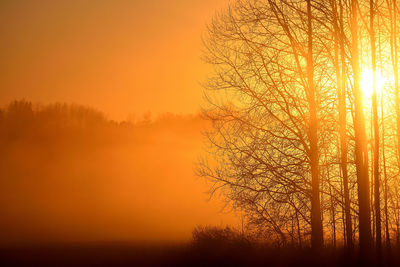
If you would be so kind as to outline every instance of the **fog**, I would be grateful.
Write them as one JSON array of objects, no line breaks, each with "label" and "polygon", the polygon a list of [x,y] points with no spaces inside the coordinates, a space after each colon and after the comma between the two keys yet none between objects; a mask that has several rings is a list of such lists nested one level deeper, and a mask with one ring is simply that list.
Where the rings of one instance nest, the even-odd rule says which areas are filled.
[{"label": "fog", "polygon": [[85,107],[64,104],[38,105],[23,101],[16,101],[0,110],[0,241],[4,243],[37,242],[110,241],[184,241],[190,238],[192,229],[198,224],[209,225],[238,224],[229,212],[221,212],[223,201],[216,199],[209,201],[208,184],[194,175],[194,164],[202,148],[203,138],[201,133],[207,126],[200,116],[167,114],[153,119],[148,115],[130,122],[116,122],[108,120],[102,113]]}]

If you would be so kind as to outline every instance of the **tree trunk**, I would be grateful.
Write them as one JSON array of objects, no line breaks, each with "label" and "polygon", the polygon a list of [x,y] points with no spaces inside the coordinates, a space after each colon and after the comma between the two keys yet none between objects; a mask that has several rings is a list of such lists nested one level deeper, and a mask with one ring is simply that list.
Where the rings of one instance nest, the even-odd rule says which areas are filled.
[{"label": "tree trunk", "polygon": [[[348,171],[347,167],[348,161],[347,156],[348,152],[347,143],[346,122],[347,124],[346,107],[346,70],[344,37],[343,14],[343,5],[341,0],[339,0],[339,25],[338,21],[336,1],[332,1],[334,18],[333,17],[335,32],[334,36],[335,38],[335,67],[337,75],[338,95],[339,122],[340,142],[340,165],[342,174],[344,199],[345,226],[346,238],[346,244],[349,251],[353,251],[353,233],[350,209],[350,197],[349,190]],[[339,53],[337,52],[340,48],[340,55],[341,71],[339,64]]]},{"label": "tree trunk", "polygon": [[371,54],[373,78],[373,90],[372,101],[373,117],[374,139],[374,193],[375,215],[375,223],[376,243],[376,247],[379,258],[382,251],[381,221],[380,198],[380,184],[379,161],[379,152],[380,144],[379,135],[378,112],[377,103],[376,80],[376,55],[375,34],[374,21],[375,11],[375,7],[374,0],[370,0],[370,26],[371,48]]},{"label": "tree trunk", "polygon": [[385,229],[386,247],[389,252],[391,248],[390,238],[388,211],[388,192],[387,171],[386,165],[385,144],[385,133],[384,118],[383,113],[384,115],[383,108],[383,96],[382,94],[381,101],[381,114],[382,134],[382,151],[383,161],[384,181],[384,202],[385,222]]},{"label": "tree trunk", "polygon": [[312,185],[311,194],[311,225],[312,229],[311,238],[312,248],[315,250],[321,250],[323,246],[323,234],[320,202],[319,175],[319,162],[318,139],[318,130],[317,107],[315,96],[314,80],[313,45],[312,19],[311,8],[311,0],[307,0],[308,35],[308,45],[307,68],[308,90],[308,100],[310,113],[309,130],[310,151],[311,171]]},{"label": "tree trunk", "polygon": [[360,86],[359,50],[358,45],[358,23],[357,14],[358,0],[352,0],[352,13],[351,24],[352,46],[352,64],[353,68],[354,96],[354,101],[355,117],[353,123],[354,123],[355,137],[355,152],[357,176],[359,210],[359,242],[361,255],[368,257],[371,246],[371,221],[369,193],[368,155],[366,142],[365,121],[363,110],[362,92]]}]

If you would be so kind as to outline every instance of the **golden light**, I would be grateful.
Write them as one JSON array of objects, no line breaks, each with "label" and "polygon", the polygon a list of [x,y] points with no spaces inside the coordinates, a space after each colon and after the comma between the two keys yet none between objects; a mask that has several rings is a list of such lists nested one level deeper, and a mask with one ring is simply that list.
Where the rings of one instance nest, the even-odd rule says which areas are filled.
[{"label": "golden light", "polygon": [[[373,92],[373,71],[370,69],[367,69],[363,70],[361,80],[362,78],[361,84],[364,98],[369,98],[372,96]],[[381,75],[379,71],[377,71],[375,76],[376,82],[376,90],[378,95],[384,86],[385,82],[385,78]]]}]

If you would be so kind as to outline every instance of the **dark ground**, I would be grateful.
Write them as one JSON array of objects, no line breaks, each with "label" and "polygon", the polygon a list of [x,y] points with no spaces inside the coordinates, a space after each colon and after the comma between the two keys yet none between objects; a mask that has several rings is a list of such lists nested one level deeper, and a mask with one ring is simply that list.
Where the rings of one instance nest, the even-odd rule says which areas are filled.
[{"label": "dark ground", "polygon": [[205,247],[189,245],[146,245],[122,243],[91,243],[89,244],[74,244],[30,245],[7,247],[0,248],[0,266],[4,267],[13,266],[86,266],[108,266],[112,267],[125,266],[355,266],[359,265],[394,266],[400,266],[393,261],[396,257],[392,255],[391,265],[386,259],[379,264],[362,264],[354,257],[347,257],[341,252],[325,251],[320,258],[314,253],[306,250],[276,249],[251,246],[244,247],[222,245]]}]

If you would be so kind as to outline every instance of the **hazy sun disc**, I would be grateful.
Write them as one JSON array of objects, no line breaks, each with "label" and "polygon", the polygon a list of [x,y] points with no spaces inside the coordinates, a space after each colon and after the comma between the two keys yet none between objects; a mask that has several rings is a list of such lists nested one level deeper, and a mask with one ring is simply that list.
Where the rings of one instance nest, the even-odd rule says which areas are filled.
[{"label": "hazy sun disc", "polygon": [[[370,69],[366,69],[364,71],[363,69],[361,80],[362,78],[361,84],[364,98],[365,97],[371,97],[373,94],[373,71]],[[376,90],[378,95],[380,91],[381,91],[383,87],[385,82],[384,79],[378,71],[377,71],[375,76],[376,84]]]}]

